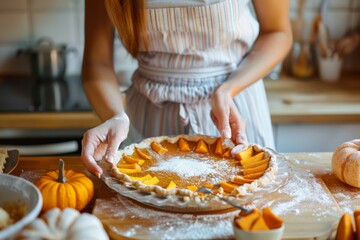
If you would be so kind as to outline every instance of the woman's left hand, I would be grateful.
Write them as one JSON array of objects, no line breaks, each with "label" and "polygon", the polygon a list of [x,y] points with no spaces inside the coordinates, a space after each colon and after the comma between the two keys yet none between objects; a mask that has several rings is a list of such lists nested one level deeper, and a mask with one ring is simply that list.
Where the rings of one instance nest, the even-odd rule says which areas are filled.
[{"label": "woman's left hand", "polygon": [[230,92],[224,91],[218,88],[215,92],[212,98],[212,109],[210,114],[213,121],[220,133],[223,138],[231,138],[235,144],[242,144],[247,145],[248,143],[246,135],[246,125],[245,121],[241,116],[231,96]]}]

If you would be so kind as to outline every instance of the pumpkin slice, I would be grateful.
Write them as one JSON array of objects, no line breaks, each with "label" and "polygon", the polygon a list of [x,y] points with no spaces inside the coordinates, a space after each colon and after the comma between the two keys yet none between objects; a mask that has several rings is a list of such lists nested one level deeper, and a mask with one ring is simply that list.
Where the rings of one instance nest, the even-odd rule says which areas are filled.
[{"label": "pumpkin slice", "polygon": [[224,153],[223,142],[222,138],[218,138],[216,142],[216,144],[215,148],[214,153],[219,156],[223,156]]},{"label": "pumpkin slice", "polygon": [[214,185],[210,183],[206,184],[204,184],[203,187],[211,189],[215,186]]},{"label": "pumpkin slice", "polygon": [[251,228],[251,231],[264,231],[269,230],[269,228],[266,224],[263,217],[261,216],[256,219],[258,220],[256,220]]},{"label": "pumpkin slice", "polygon": [[283,220],[273,213],[271,209],[268,206],[266,209],[265,207],[262,211],[263,218],[266,224],[270,229],[274,229],[279,228],[282,226],[283,222]]},{"label": "pumpkin slice", "polygon": [[164,147],[160,144],[156,142],[152,142],[151,144],[151,148],[157,153],[159,154],[163,153],[168,152],[168,149]]},{"label": "pumpkin slice", "polygon": [[145,161],[141,159],[135,158],[130,156],[124,155],[123,158],[125,161],[126,162],[129,164],[133,164],[136,163],[140,165],[142,165]]},{"label": "pumpkin slice", "polygon": [[253,147],[250,147],[245,150],[236,154],[235,157],[236,159],[241,160],[247,159],[253,156]]},{"label": "pumpkin slice", "polygon": [[257,213],[260,217],[261,213],[260,210],[258,208],[254,208],[253,210],[248,213],[241,211],[239,213],[235,218],[241,218],[247,216],[252,213],[257,212]]},{"label": "pumpkin slice", "polygon": [[354,213],[355,218],[355,222],[356,236],[357,238],[355,239],[360,239],[360,215],[355,215],[355,212],[358,211],[357,209]]},{"label": "pumpkin slice", "polygon": [[262,172],[254,173],[242,176],[245,178],[248,179],[254,179],[254,180],[259,178],[264,175],[265,172],[264,171]]},{"label": "pumpkin slice", "polygon": [[148,160],[152,159],[151,158],[150,154],[145,150],[140,150],[139,148],[135,148],[136,152],[139,156],[140,157],[143,159]]},{"label": "pumpkin slice", "polygon": [[263,160],[264,154],[264,152],[261,152],[249,158],[240,160],[240,161],[242,165],[246,165],[246,164],[255,162]]},{"label": "pumpkin slice", "polygon": [[198,143],[195,150],[196,153],[208,153],[208,147],[204,140],[202,139],[201,138],[198,142]]},{"label": "pumpkin slice", "polygon": [[245,162],[244,165],[241,166],[245,169],[248,168],[253,168],[264,164],[269,163],[270,158],[267,158],[259,161],[251,162]]},{"label": "pumpkin slice", "polygon": [[249,168],[243,169],[243,175],[247,175],[254,174],[262,172],[262,173],[268,168],[269,164],[270,163],[266,163],[264,164],[253,168]]},{"label": "pumpkin slice", "polygon": [[345,213],[341,218],[339,223],[338,226],[335,240],[353,240],[354,238],[354,231],[353,231],[351,215],[347,213]]},{"label": "pumpkin slice", "polygon": [[140,166],[136,163],[133,163],[129,164],[118,164],[117,166],[118,168],[131,169],[135,169],[138,167],[136,166]]},{"label": "pumpkin slice", "polygon": [[149,174],[146,175],[142,177],[134,177],[130,176],[130,179],[139,181],[143,181],[151,179],[153,177]]},{"label": "pumpkin slice", "polygon": [[188,189],[194,192],[198,189],[198,187],[194,185],[190,185],[192,186],[187,186],[187,190]]},{"label": "pumpkin slice", "polygon": [[256,179],[248,179],[244,178],[241,176],[234,176],[232,180],[232,182],[238,185],[242,185],[247,183],[251,183]]},{"label": "pumpkin slice", "polygon": [[191,151],[190,147],[188,143],[185,139],[181,138],[180,138],[178,142],[178,145],[181,151],[185,152],[189,152]]},{"label": "pumpkin slice", "polygon": [[225,182],[221,182],[221,186],[225,192],[230,193],[236,188],[239,186],[231,183]]},{"label": "pumpkin slice", "polygon": [[233,149],[230,148],[228,148],[224,150],[224,152],[223,157],[226,158],[231,158],[231,150]]},{"label": "pumpkin slice", "polygon": [[176,186],[175,182],[171,181],[170,182],[166,188],[168,190],[176,188]]},{"label": "pumpkin slice", "polygon": [[[118,169],[121,173],[125,173],[128,174],[141,172],[141,168],[140,165],[139,165],[135,163],[133,168],[129,168],[131,166],[127,166],[128,168],[126,168],[118,167]],[[122,165],[119,166],[130,165],[132,164],[130,164],[126,164]]]},{"label": "pumpkin slice", "polygon": [[235,219],[235,224],[241,229],[246,231],[250,231],[252,227],[256,221],[260,216],[260,212],[258,211],[253,211],[253,212],[244,217],[239,218]]},{"label": "pumpkin slice", "polygon": [[159,183],[159,179],[155,176],[154,177],[148,180],[143,181],[142,183],[146,185],[154,185],[158,183]]}]

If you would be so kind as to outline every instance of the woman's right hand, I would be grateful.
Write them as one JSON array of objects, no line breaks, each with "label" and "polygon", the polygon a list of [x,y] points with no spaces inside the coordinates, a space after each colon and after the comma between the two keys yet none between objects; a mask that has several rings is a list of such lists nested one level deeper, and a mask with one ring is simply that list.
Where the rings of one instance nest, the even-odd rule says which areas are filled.
[{"label": "woman's right hand", "polygon": [[84,135],[82,141],[82,148],[81,159],[82,161],[89,171],[98,177],[100,177],[103,171],[96,162],[104,159],[111,164],[116,156],[116,153],[122,141],[123,141],[127,138],[130,124],[128,116],[124,112],[111,118],[106,121],[100,125],[87,131]]}]

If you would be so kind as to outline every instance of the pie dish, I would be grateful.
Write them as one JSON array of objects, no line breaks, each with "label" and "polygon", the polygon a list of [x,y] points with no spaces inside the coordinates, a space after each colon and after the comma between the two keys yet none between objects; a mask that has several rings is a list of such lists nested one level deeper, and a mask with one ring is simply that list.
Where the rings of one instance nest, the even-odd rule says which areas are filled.
[{"label": "pie dish", "polygon": [[234,145],[230,140],[223,140],[222,138],[199,135],[194,136],[184,135],[172,137],[164,136],[146,139],[139,143],[130,145],[119,152],[118,160],[114,162],[110,168],[110,175],[119,181],[128,188],[138,190],[145,193],[149,193],[160,197],[175,196],[181,197],[185,200],[192,198],[203,201],[213,197],[196,191],[200,187],[206,187],[212,189],[215,194],[227,195],[237,198],[256,191],[260,187],[270,184],[275,180],[278,169],[276,155],[270,151],[255,144],[249,146],[234,156],[231,155],[231,151]]},{"label": "pie dish", "polygon": [[9,156],[6,148],[0,148],[0,173],[3,173],[5,166],[6,160]]}]

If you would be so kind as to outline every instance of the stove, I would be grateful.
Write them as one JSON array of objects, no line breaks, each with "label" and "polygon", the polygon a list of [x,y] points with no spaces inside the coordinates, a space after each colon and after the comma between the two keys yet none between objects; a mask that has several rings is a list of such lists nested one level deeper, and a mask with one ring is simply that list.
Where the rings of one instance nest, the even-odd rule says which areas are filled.
[{"label": "stove", "polygon": [[[29,112],[76,112],[91,111],[91,107],[87,99],[82,86],[81,77],[79,76],[71,76],[61,81],[62,94],[66,97],[63,97],[61,107],[53,108],[43,104],[45,103],[39,104],[39,85],[35,78],[28,77],[0,77],[0,113]],[[52,92],[48,90],[47,94],[52,94]]]}]

